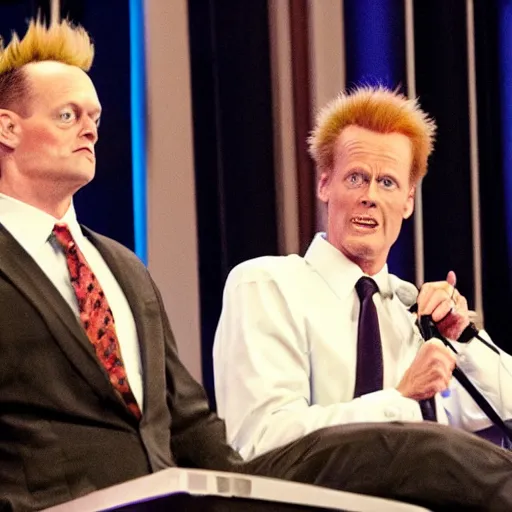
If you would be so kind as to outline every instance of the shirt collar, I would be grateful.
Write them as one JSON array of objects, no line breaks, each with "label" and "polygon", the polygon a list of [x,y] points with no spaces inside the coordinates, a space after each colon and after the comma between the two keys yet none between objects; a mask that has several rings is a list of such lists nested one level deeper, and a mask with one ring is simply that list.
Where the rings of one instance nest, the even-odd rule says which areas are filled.
[{"label": "shirt collar", "polygon": [[[344,299],[354,292],[356,283],[364,274],[360,267],[349,259],[340,251],[327,241],[325,233],[317,233],[307,251],[304,258],[327,283],[338,297]],[[380,296],[387,297],[392,298],[394,293],[386,263],[383,268],[376,274],[370,277],[378,284]]]},{"label": "shirt collar", "polygon": [[62,219],[57,219],[51,215],[37,208],[18,200],[4,194],[0,193],[0,221],[22,247],[23,247],[33,258],[48,240],[56,222],[62,222],[67,224],[75,241],[79,246],[80,240],[84,238],[76,217],[76,213],[72,202]]}]

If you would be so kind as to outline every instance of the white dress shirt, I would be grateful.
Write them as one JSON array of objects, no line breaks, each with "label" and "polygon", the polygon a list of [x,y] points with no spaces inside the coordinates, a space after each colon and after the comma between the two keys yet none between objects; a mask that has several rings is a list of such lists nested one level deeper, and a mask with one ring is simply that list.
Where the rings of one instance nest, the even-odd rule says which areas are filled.
[{"label": "white dress shirt", "polygon": [[40,267],[58,290],[74,312],[79,322],[79,313],[77,299],[71,283],[65,255],[61,247],[51,234],[56,222],[63,222],[67,224],[74,239],[97,278],[104,292],[113,313],[118,340],[131,389],[142,411],[143,405],[142,370],[138,339],[135,323],[130,307],[122,290],[103,258],[91,242],[84,236],[76,218],[76,214],[72,203],[62,219],[58,219],[32,206],[0,193],[0,222]]},{"label": "white dress shirt", "polygon": [[[303,258],[296,255],[258,258],[241,264],[231,271],[225,286],[222,312],[216,333],[213,352],[216,397],[219,415],[226,420],[228,440],[247,460],[323,427],[354,422],[423,421],[418,402],[403,396],[395,389],[423,342],[414,324],[414,319],[395,292],[404,282],[389,273],[386,266],[373,278],[379,286],[379,293],[374,295],[381,333],[384,371],[384,389],[353,399],[357,351],[357,329],[360,305],[354,286],[364,272],[318,234]],[[512,357],[502,353],[501,357],[476,339],[465,345],[454,343],[459,351],[458,364],[486,395],[501,414],[508,417],[512,415],[512,396],[504,396],[501,389],[512,389]],[[464,389],[452,378],[449,398],[435,397],[438,422],[457,425],[469,430],[480,430],[491,424]]]}]

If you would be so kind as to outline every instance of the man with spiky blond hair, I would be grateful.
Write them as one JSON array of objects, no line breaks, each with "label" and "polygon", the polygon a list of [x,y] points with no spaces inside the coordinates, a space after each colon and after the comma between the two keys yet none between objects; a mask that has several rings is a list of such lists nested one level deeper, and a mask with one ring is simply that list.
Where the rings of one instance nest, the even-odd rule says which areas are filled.
[{"label": "man with spiky blond hair", "polygon": [[228,470],[240,463],[240,457],[226,444],[223,424],[210,410],[202,387],[195,382],[180,362],[160,296],[145,267],[128,249],[79,225],[72,202],[73,194],[93,179],[95,172],[95,151],[101,107],[95,88],[86,72],[92,65],[94,49],[86,32],[66,21],[46,27],[41,21],[31,21],[24,39],[13,38],[8,46],[0,48],[0,357],[0,510],[38,510],[114,484],[179,464]]},{"label": "man with spiky blond hair", "polygon": [[[0,55],[0,510],[39,510],[106,487],[175,465],[253,473],[418,502],[454,497],[454,486],[438,489],[430,470],[428,484],[418,486],[425,452],[450,474],[457,474],[458,460],[449,453],[437,453],[434,448],[441,445],[435,428],[412,436],[408,427],[395,432],[392,441],[383,441],[389,429],[332,429],[311,435],[246,463],[226,442],[224,423],[210,410],[204,391],[181,364],[160,295],[145,266],[127,249],[79,224],[73,208],[73,194],[93,178],[101,107],[96,91],[86,72],[92,64],[93,48],[85,31],[64,22],[45,27],[40,21],[32,22],[23,40],[13,39]],[[488,455],[477,446],[475,458],[486,461],[478,469],[499,472],[488,492],[502,485],[495,504],[512,505],[511,493],[500,475],[510,474],[511,461],[494,453]],[[389,450],[389,442],[407,447],[416,444],[421,450],[409,457],[416,466],[404,479],[388,481],[381,479],[381,467],[388,467],[396,458]],[[468,444],[468,438],[452,435],[449,444],[461,452]],[[374,477],[361,479],[353,472],[353,463]],[[223,510],[244,510],[244,504],[223,503]],[[479,491],[470,495],[468,503],[481,502]]]},{"label": "man with spiky blond hair", "polygon": [[[317,234],[304,256],[263,257],[244,262],[231,270],[224,289],[223,308],[216,333],[213,353],[216,396],[219,416],[226,421],[228,441],[248,460],[328,427],[365,425],[376,429],[375,422],[390,425],[389,439],[397,422],[413,422],[419,429],[437,426],[446,435],[464,430],[471,432],[488,429],[494,424],[452,376],[456,363],[467,372],[503,418],[512,418],[512,358],[494,345],[484,331],[478,332],[470,322],[467,301],[456,288],[456,273],[449,271],[445,281],[424,284],[420,290],[389,273],[386,263],[389,252],[399,234],[403,220],[412,216],[416,184],[427,173],[427,161],[433,147],[436,124],[420,108],[417,101],[381,87],[366,86],[338,96],[320,112],[308,144],[317,169],[317,196],[326,206],[326,232]],[[430,317],[443,337],[450,339],[458,352],[457,356],[435,336],[424,343],[415,320]],[[408,310],[417,301],[417,316]],[[496,433],[492,428],[482,434],[489,437]],[[496,448],[485,440],[489,454]],[[502,457],[510,457],[509,453],[499,448]],[[472,434],[475,443],[482,441]]]}]

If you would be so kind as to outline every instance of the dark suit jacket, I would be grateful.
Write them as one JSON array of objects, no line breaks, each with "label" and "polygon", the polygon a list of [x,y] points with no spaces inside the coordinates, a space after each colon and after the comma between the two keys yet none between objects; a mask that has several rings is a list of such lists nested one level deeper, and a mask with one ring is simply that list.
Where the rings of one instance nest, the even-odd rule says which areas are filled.
[{"label": "dark suit jacket", "polygon": [[97,360],[92,346],[73,312],[41,269],[4,227],[0,225],[0,510],[24,510],[39,509],[75,498],[92,491],[175,465],[229,470],[241,459],[225,442],[224,424],[210,411],[203,389],[190,375],[180,361],[161,297],[146,268],[133,253],[114,241],[83,228],[85,234],[100,252],[122,288],[131,307],[136,323],[143,367],[144,407],[140,423],[130,414],[111,386],[106,373]]}]

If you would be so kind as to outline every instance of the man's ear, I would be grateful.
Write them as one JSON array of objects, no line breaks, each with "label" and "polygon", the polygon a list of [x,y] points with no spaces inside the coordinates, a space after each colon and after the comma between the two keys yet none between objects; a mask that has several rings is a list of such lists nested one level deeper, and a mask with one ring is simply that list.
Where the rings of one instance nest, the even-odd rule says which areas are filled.
[{"label": "man's ear", "polygon": [[323,203],[328,203],[330,194],[330,189],[329,184],[330,186],[331,172],[329,171],[321,171],[317,186],[317,196]]},{"label": "man's ear", "polygon": [[18,116],[10,110],[0,109],[0,143],[10,149],[14,149],[18,146],[20,139],[20,134],[21,132],[18,120]]},{"label": "man's ear", "polygon": [[412,214],[414,210],[414,204],[416,188],[416,185],[412,185],[410,189],[404,208],[404,213],[403,217],[404,219],[408,219]]}]

